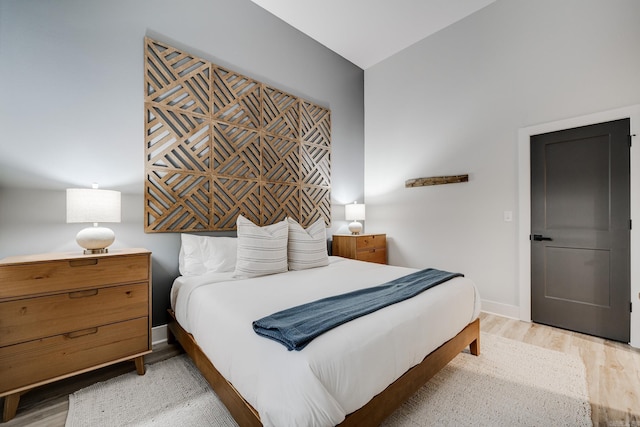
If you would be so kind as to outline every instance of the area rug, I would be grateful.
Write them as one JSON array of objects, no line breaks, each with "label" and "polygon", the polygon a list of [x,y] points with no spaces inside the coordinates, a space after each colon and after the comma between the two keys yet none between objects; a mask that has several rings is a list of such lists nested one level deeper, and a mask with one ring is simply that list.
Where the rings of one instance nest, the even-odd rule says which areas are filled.
[{"label": "area rug", "polygon": [[[477,358],[466,351],[460,354],[383,423],[384,427],[413,426],[592,426],[584,366],[578,357],[483,333],[481,337],[481,355]],[[118,426],[235,426],[233,419],[188,358],[182,355],[148,366],[145,376],[138,376],[133,372],[83,389],[69,396],[69,410],[66,427]]]},{"label": "area rug", "polygon": [[146,373],[141,377],[134,371],[109,380],[92,385],[69,395],[69,409],[65,427],[169,426],[173,427],[220,426],[237,426],[234,420],[188,357],[183,354],[154,364],[146,365]]}]

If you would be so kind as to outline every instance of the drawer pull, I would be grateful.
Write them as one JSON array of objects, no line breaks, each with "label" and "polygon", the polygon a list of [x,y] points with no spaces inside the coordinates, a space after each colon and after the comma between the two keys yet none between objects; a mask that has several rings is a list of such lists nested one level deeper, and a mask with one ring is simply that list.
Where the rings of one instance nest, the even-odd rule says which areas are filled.
[{"label": "drawer pull", "polygon": [[64,336],[70,339],[72,339],[84,336],[95,334],[98,332],[98,327],[93,327],[95,328],[89,328],[84,330],[76,331],[64,334]]},{"label": "drawer pull", "polygon": [[91,289],[91,290],[72,292],[69,293],[69,298],[74,299],[87,297],[94,296],[98,294],[98,289]]},{"label": "drawer pull", "polygon": [[69,263],[70,267],[79,267],[93,265],[97,265],[98,263],[98,259],[94,258],[92,259],[88,259],[70,260]]}]

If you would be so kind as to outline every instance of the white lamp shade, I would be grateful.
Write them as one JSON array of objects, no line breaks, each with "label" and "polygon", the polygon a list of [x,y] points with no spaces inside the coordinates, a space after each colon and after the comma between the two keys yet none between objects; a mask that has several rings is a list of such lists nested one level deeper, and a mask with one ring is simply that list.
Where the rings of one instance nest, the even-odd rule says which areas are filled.
[{"label": "white lamp shade", "polygon": [[360,204],[354,203],[352,204],[345,205],[345,220],[365,220],[365,204]]},{"label": "white lamp shade", "polygon": [[97,189],[67,189],[67,214],[66,223],[84,223],[121,222],[121,194],[117,191]]}]

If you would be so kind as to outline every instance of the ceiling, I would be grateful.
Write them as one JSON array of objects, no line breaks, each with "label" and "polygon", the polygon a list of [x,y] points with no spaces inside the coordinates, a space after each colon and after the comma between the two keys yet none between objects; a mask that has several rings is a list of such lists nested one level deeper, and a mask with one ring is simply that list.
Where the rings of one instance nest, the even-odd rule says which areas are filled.
[{"label": "ceiling", "polygon": [[311,0],[251,0],[255,3],[361,68],[366,69],[389,57],[422,39],[458,21],[495,1],[495,0]]}]

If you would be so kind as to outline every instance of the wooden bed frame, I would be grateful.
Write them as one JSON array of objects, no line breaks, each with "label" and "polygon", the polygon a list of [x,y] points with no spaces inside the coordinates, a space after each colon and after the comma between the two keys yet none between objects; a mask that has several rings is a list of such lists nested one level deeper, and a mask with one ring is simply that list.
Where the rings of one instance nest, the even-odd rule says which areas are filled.
[{"label": "wooden bed frame", "polygon": [[[425,357],[422,362],[409,370],[379,394],[375,396],[366,404],[358,410],[348,415],[339,426],[355,426],[378,425],[392,413],[465,348],[469,345],[471,354],[478,356],[480,352],[480,321],[477,319],[465,327],[461,332]],[[219,372],[207,357],[191,335],[179,325],[172,310],[169,311],[171,318],[168,324],[168,342],[173,343],[176,339],[209,383],[220,399],[240,426],[262,426],[258,413]]]}]

